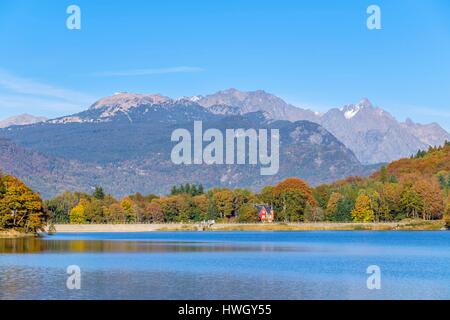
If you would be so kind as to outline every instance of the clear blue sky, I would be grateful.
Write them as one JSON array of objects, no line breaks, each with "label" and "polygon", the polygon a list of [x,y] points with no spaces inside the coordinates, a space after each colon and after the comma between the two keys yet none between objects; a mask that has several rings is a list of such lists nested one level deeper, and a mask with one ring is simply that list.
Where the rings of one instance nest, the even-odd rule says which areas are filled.
[{"label": "clear blue sky", "polygon": [[[210,93],[231,87],[246,90],[262,89],[275,94],[296,105],[321,111],[354,102],[365,96],[401,120],[408,116],[419,122],[435,121],[450,130],[450,0],[419,0],[273,1],[217,0],[211,1],[178,0],[151,1],[115,0],[38,0],[1,0],[0,5],[0,118],[24,112],[52,117],[84,110],[99,97],[119,91],[158,93],[174,97]],[[382,15],[382,30],[369,31],[366,27],[366,9],[371,4],[380,5]],[[66,25],[66,8],[72,4],[79,5],[82,13],[82,30],[67,30]]]}]

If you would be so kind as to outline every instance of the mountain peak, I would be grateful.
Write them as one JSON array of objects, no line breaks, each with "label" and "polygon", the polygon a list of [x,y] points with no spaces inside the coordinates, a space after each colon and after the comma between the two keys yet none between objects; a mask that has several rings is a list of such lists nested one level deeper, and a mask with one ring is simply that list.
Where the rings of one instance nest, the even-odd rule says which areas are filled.
[{"label": "mountain peak", "polygon": [[373,107],[373,105],[371,101],[367,98],[362,98],[358,104],[359,106],[364,107]]},{"label": "mountain peak", "polygon": [[363,98],[356,104],[352,104],[344,106],[341,110],[344,114],[344,117],[348,120],[354,118],[361,110],[368,109],[374,109],[374,107],[370,100],[367,98]]},{"label": "mountain peak", "polygon": [[0,120],[0,128],[5,128],[10,126],[19,125],[27,125],[45,121],[48,120],[46,117],[36,116],[25,113],[19,115],[10,117],[3,120]]},{"label": "mountain peak", "polygon": [[407,119],[406,117],[405,124],[405,125],[410,126],[416,125],[415,124],[412,120],[412,119],[408,117]]},{"label": "mountain peak", "polygon": [[[209,108],[213,106],[231,106],[234,115],[237,111],[242,114],[259,111],[265,111],[272,119],[296,121],[299,120],[313,120],[318,117],[312,111],[299,108],[287,103],[282,99],[274,95],[263,90],[249,91],[241,91],[235,88],[231,88],[203,97],[197,102],[205,108]],[[222,114],[228,110],[222,107],[220,108],[215,107],[210,110],[214,112],[216,111]]]},{"label": "mountain peak", "polygon": [[127,110],[140,105],[144,105],[149,104],[149,105],[163,103],[171,101],[171,99],[167,97],[160,94],[139,94],[123,92],[119,92],[112,95],[113,96],[108,96],[99,100],[92,105],[89,109],[101,109],[107,107],[118,107],[122,110]]},{"label": "mountain peak", "polygon": [[272,94],[269,93],[263,90],[246,91],[242,91],[235,88],[231,88],[223,90],[222,90],[215,93],[216,94],[209,95],[206,97],[223,97],[234,98],[238,100],[252,99],[256,98],[261,97],[276,99],[281,99]]},{"label": "mountain peak", "polygon": [[219,91],[219,93],[230,94],[243,92],[235,88],[229,88],[224,90]]},{"label": "mountain peak", "polygon": [[203,97],[204,96],[197,95],[195,96],[184,96],[180,97],[175,100],[177,102],[181,102],[181,103],[185,102],[192,103],[196,103],[202,99]]}]

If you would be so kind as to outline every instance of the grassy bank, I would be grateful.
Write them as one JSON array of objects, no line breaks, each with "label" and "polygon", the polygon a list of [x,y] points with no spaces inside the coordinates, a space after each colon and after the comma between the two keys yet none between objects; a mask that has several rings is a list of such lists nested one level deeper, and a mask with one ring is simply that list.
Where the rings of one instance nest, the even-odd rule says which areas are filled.
[{"label": "grassy bank", "polygon": [[0,238],[17,238],[28,237],[32,237],[36,236],[36,234],[30,233],[24,233],[14,230],[0,230]]},{"label": "grassy bank", "polygon": [[214,230],[227,231],[367,231],[408,231],[421,231],[440,230],[444,228],[444,221],[402,221],[404,222],[392,223],[289,223],[259,224],[253,224],[219,225],[213,228]]},{"label": "grassy bank", "polygon": [[[218,223],[205,230],[209,231],[321,231],[332,230],[353,231],[388,231],[392,230],[405,231],[419,231],[442,230],[444,227],[444,221],[405,220],[400,222],[382,223],[334,223],[330,222],[310,223],[274,223],[270,224],[256,223],[251,224],[239,223]],[[174,224],[108,224],[64,225],[55,225],[56,232],[74,233],[107,232],[141,232],[164,231],[200,231],[204,229],[198,224],[192,223],[185,224],[180,223]]]}]

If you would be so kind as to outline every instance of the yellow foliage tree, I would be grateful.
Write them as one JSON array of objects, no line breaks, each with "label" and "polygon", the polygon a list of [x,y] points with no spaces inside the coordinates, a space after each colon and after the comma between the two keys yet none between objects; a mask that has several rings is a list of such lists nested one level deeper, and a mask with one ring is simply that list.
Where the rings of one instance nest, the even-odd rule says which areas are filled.
[{"label": "yellow foliage tree", "polygon": [[370,197],[365,194],[366,193],[361,193],[357,198],[356,200],[355,207],[352,211],[352,217],[355,222],[373,222],[375,217],[374,212],[372,209],[371,201]]},{"label": "yellow foliage tree", "polygon": [[126,219],[127,221],[125,222],[136,222],[137,219],[136,214],[136,210],[135,210],[133,201],[128,197],[125,197],[121,202],[121,206],[125,212],[127,216]]},{"label": "yellow foliage tree", "polygon": [[73,224],[82,224],[86,223],[85,209],[86,201],[85,199],[81,199],[78,205],[71,209],[69,214],[70,216],[70,223]]}]

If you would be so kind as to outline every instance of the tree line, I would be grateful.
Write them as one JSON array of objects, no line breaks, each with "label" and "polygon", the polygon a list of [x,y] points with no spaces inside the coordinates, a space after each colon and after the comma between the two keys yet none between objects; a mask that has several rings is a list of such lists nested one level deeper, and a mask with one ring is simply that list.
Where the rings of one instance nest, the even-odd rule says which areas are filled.
[{"label": "tree line", "polygon": [[199,192],[199,185],[191,185],[188,189],[185,185],[172,188],[171,194],[165,196],[134,194],[118,199],[104,193],[103,189],[98,186],[92,194],[77,192],[66,192],[50,200],[45,201],[45,205],[51,217],[53,223],[70,223],[74,224],[95,223],[148,223],[197,222],[207,220],[216,220],[224,222],[259,222],[257,204],[264,204],[274,208],[276,222],[319,222],[323,221],[344,222],[381,222],[398,221],[408,218],[430,220],[442,219],[445,214],[450,215],[449,196],[450,174],[442,172],[433,179],[417,179],[413,176],[397,181],[391,177],[386,180],[382,173],[377,179],[369,179],[353,177],[327,185],[323,185],[313,188],[299,178],[289,178],[273,186],[267,186],[257,193],[244,189],[215,188]]},{"label": "tree line", "polygon": [[201,184],[186,184],[173,187],[171,193],[166,196],[158,196],[153,194],[145,195],[138,193],[117,199],[105,193],[102,187],[96,187],[92,194],[80,192],[65,192],[55,198],[45,201],[45,206],[50,214],[53,223],[69,223],[73,224],[96,223],[160,223],[183,222],[197,222],[207,220],[216,220],[232,222],[257,222],[259,218],[256,205],[262,203],[273,206],[277,213],[279,221],[294,221],[299,222],[304,220],[304,215],[313,210],[316,206],[312,188],[303,180],[295,178],[289,178],[274,186],[265,187],[259,194],[246,189],[215,188],[205,191]]}]

